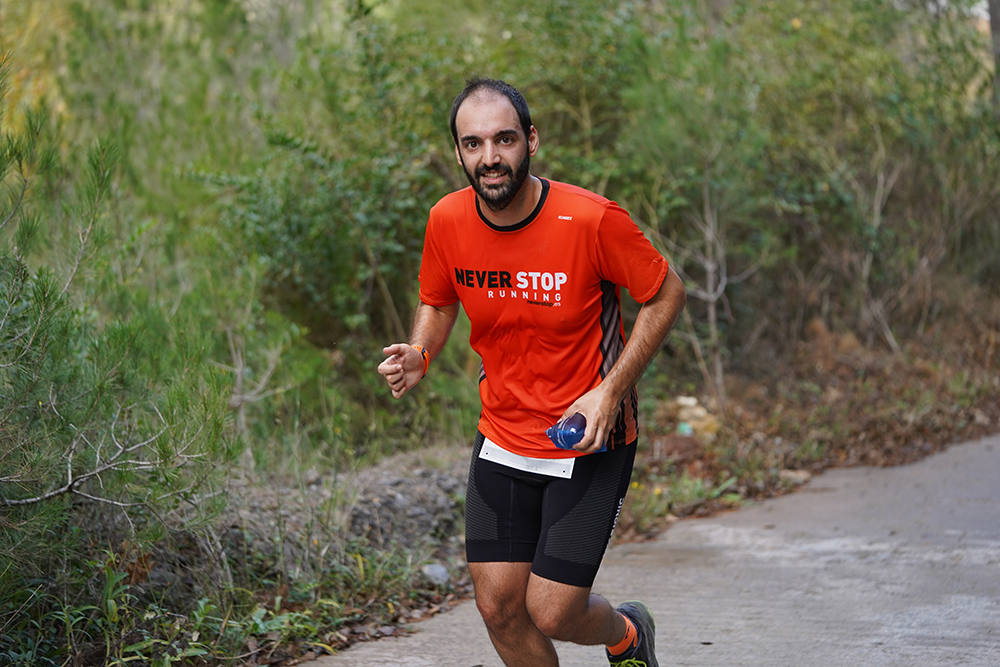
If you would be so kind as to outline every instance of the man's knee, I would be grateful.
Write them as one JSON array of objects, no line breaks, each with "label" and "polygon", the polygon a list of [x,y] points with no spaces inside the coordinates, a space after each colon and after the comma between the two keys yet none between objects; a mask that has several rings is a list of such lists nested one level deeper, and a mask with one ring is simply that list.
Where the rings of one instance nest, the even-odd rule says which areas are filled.
[{"label": "man's knee", "polygon": [[572,609],[562,604],[550,600],[544,603],[534,603],[529,600],[527,611],[533,623],[543,634],[552,639],[561,640],[567,640],[574,635],[573,628],[574,619],[578,616]]},{"label": "man's knee", "polygon": [[492,631],[502,633],[505,629],[515,627],[528,619],[523,596],[503,595],[477,595],[476,600],[477,607],[484,622]]},{"label": "man's knee", "polygon": [[579,637],[582,623],[587,615],[592,596],[588,588],[576,587],[539,577],[533,576],[528,587],[525,606],[534,625],[549,638],[564,641],[574,641]]},{"label": "man's knee", "polygon": [[529,563],[470,563],[470,568],[475,586],[477,608],[487,626],[494,632],[502,632],[506,628],[517,628],[519,623],[530,622],[526,609],[525,600]]},{"label": "man's knee", "polygon": [[476,601],[477,607],[484,622],[492,631],[502,633],[508,629],[519,629],[522,623],[530,622],[543,634],[553,639],[564,639],[570,634],[573,615],[570,610],[558,604],[546,603],[528,604],[522,596],[494,596],[477,596]]}]

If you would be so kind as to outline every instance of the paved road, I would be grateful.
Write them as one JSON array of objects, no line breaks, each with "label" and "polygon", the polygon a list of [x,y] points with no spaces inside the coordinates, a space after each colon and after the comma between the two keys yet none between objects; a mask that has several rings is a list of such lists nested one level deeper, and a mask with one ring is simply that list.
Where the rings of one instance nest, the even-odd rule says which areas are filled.
[{"label": "paved road", "polygon": [[[861,468],[830,471],[813,479],[797,493],[753,505],[716,518],[680,521],[656,541],[618,546],[609,550],[594,589],[616,602],[632,598],[645,599],[657,619],[657,654],[662,665],[927,666],[958,665],[1000,666],[1000,436],[955,446],[918,464],[886,469]],[[415,626],[416,634],[363,644],[311,664],[326,667],[354,665],[491,666],[500,664],[471,601]],[[600,648],[559,644],[562,665],[606,665]]]}]

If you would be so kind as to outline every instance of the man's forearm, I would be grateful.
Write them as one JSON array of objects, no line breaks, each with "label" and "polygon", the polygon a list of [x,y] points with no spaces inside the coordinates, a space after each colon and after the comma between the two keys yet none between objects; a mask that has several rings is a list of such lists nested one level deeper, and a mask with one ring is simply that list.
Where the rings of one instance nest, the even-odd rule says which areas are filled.
[{"label": "man's forearm", "polygon": [[438,355],[444,346],[456,320],[459,306],[457,302],[446,306],[433,306],[420,302],[415,313],[414,322],[410,343],[424,346],[432,359]]}]

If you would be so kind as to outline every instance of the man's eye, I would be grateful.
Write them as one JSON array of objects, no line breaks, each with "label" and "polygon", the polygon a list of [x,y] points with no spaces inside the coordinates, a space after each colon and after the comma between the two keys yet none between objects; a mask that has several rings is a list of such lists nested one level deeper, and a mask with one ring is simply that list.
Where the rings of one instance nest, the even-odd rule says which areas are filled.
[{"label": "man's eye", "polygon": [[476,148],[478,145],[478,143],[474,141],[467,141],[465,145],[467,149],[471,150]]}]

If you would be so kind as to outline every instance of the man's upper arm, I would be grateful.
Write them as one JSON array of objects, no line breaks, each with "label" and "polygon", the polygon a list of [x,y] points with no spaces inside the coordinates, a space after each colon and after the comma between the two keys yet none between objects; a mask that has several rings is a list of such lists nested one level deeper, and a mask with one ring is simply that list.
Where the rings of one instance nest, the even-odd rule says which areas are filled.
[{"label": "man's upper arm", "polygon": [[597,241],[597,256],[601,275],[615,284],[625,287],[636,301],[643,303],[653,298],[658,292],[669,271],[669,263],[652,245],[628,214],[618,206],[610,204],[598,228]]}]

